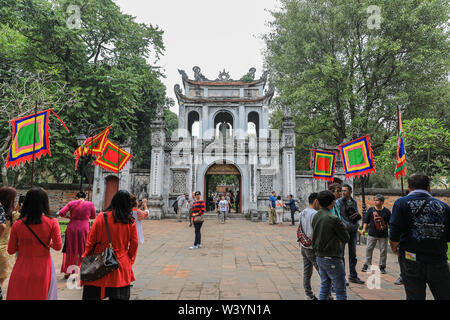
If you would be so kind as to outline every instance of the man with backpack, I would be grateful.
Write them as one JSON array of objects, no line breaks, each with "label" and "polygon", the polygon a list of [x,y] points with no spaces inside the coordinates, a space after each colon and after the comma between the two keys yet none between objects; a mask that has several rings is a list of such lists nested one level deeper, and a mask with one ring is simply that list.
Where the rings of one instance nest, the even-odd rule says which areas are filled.
[{"label": "man with backpack", "polygon": [[450,269],[447,262],[447,252],[450,239],[450,207],[445,203],[433,197],[430,193],[430,179],[426,174],[417,173],[408,177],[408,186],[409,192],[408,196],[397,199],[394,204],[389,224],[390,231],[389,238],[392,251],[398,256],[401,274],[405,289],[407,300],[425,300],[426,296],[427,283],[435,300],[450,300]]},{"label": "man with backpack", "polygon": [[361,271],[363,272],[367,272],[372,263],[372,259],[373,251],[378,241],[380,245],[380,261],[379,269],[382,274],[386,273],[387,250],[388,242],[388,225],[391,213],[387,208],[383,206],[384,202],[384,197],[380,194],[375,194],[374,199],[375,207],[369,208],[365,217],[363,227],[361,233],[364,234],[368,226],[368,232],[366,252],[366,261]]},{"label": "man with backpack", "polygon": [[312,228],[311,224],[314,216],[320,208],[317,198],[317,193],[311,193],[308,198],[309,206],[302,211],[299,216],[299,224],[297,232],[298,241],[300,245],[303,259],[303,286],[308,300],[318,300],[314,294],[311,287],[311,278],[313,271],[313,267],[319,272],[318,266],[316,260],[316,256],[311,246],[312,232]]}]

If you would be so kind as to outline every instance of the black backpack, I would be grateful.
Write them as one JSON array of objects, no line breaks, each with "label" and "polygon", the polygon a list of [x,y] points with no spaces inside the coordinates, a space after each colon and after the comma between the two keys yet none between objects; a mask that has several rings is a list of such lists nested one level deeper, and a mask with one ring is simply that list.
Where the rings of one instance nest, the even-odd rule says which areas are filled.
[{"label": "black backpack", "polygon": [[175,200],[175,201],[172,206],[173,206],[173,207],[176,211],[178,208],[178,200]]}]

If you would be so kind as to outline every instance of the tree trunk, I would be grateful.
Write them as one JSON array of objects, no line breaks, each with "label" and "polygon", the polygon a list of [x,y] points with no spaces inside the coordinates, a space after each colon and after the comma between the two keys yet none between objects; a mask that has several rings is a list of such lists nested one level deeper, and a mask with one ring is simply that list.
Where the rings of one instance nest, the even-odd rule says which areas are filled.
[{"label": "tree trunk", "polygon": [[9,184],[7,174],[7,170],[5,166],[4,167],[4,163],[1,163],[0,165],[2,166],[1,171],[2,178],[2,182],[3,186],[9,186]]}]

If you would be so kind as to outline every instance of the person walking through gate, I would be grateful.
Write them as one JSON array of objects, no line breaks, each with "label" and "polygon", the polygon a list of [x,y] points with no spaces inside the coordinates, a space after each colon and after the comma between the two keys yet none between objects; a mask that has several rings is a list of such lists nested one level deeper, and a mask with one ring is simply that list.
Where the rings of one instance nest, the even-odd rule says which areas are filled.
[{"label": "person walking through gate", "polygon": [[295,199],[294,199],[292,194],[291,194],[288,196],[289,200],[286,204],[287,207],[288,205],[291,212],[291,224],[289,225],[293,226],[295,225],[295,221],[294,216],[296,211],[298,210],[295,203]]},{"label": "person walking through gate", "polygon": [[366,261],[361,271],[363,272],[367,272],[372,263],[372,259],[373,251],[378,241],[380,245],[380,261],[379,269],[382,274],[386,273],[387,250],[388,242],[388,225],[391,213],[387,208],[383,206],[384,202],[384,197],[380,194],[375,194],[374,199],[375,207],[370,207],[364,219],[363,229],[360,233],[364,234],[368,226],[368,234],[366,252]]},{"label": "person walking through gate", "polygon": [[85,250],[86,240],[89,230],[89,219],[95,219],[96,215],[96,211],[93,203],[85,200],[87,195],[82,191],[79,191],[76,196],[76,200],[70,202],[57,213],[57,216],[70,218],[70,221],[65,232],[65,239],[63,249],[62,248],[63,256],[61,269],[61,273],[65,273],[65,279],[69,278],[70,274],[77,272],[70,266],[76,266],[81,267],[82,258],[81,257]]},{"label": "person walking through gate", "polygon": [[0,187],[0,223],[4,222],[4,228],[3,233],[0,233],[0,300],[3,300],[1,288],[4,282],[8,277],[11,271],[13,263],[12,258],[7,251],[8,242],[10,237],[10,233],[12,226],[15,221],[19,219],[20,215],[17,211],[18,207],[14,208],[15,203],[15,199],[17,195],[16,189],[9,187]]},{"label": "person walking through gate", "polygon": [[57,299],[56,284],[56,274],[50,252],[50,247],[59,252],[62,247],[61,231],[57,219],[49,217],[50,212],[49,207],[48,195],[42,188],[33,188],[26,194],[21,213],[21,217],[13,224],[8,245],[8,253],[12,255],[19,251],[18,256],[12,271],[9,282],[7,294],[7,300],[44,300]]},{"label": "person walking through gate", "polygon": [[223,224],[224,222],[225,224],[225,219],[227,214],[229,211],[230,206],[229,202],[225,200],[225,196],[222,196],[218,206],[219,208],[219,218]]},{"label": "person walking through gate", "polygon": [[277,199],[275,206],[276,218],[276,223],[281,225],[283,222],[284,207],[284,203],[281,199],[281,196],[278,196]]},{"label": "person walking through gate", "polygon": [[[109,247],[106,218],[111,238],[111,244],[119,263],[119,268],[99,279],[94,281],[81,281],[83,288],[82,300],[103,300],[106,296],[111,300],[129,300],[130,296],[130,285],[135,279],[132,267],[136,258],[138,246],[138,237],[135,219],[132,217],[132,205],[131,196],[129,192],[124,190],[119,190],[112,199],[110,206],[106,209],[106,213],[100,213],[95,220],[88,235],[86,249],[82,257],[95,253],[99,255],[102,251],[102,246],[105,248]],[[99,243],[103,245],[96,245]]]},{"label": "person walking through gate", "polygon": [[200,199],[201,195],[200,191],[194,192],[195,200],[193,204],[192,214],[194,223],[195,232],[195,236],[194,245],[189,248],[192,249],[197,249],[201,247],[201,234],[200,230],[204,221],[204,219],[203,215],[206,209],[205,207],[205,203],[204,201]]},{"label": "person walking through gate", "polygon": [[275,223],[275,206],[277,198],[276,197],[276,192],[272,190],[272,194],[269,199],[268,214],[268,221],[270,225],[274,225]]},{"label": "person walking through gate", "polygon": [[390,230],[389,237],[392,251],[397,255],[407,300],[425,300],[427,283],[435,300],[450,300],[450,271],[447,261],[448,242],[450,242],[450,206],[430,195],[430,178],[422,173],[416,173],[408,176],[408,183],[409,195],[395,200],[389,224]]},{"label": "person walking through gate", "polygon": [[[350,237],[350,239],[348,242],[349,264],[350,275],[348,279],[351,283],[364,284],[364,282],[358,277],[356,269],[357,260],[356,256],[356,252],[357,232],[359,228],[359,221],[361,218],[360,212],[359,214],[357,203],[352,196],[352,187],[345,183],[342,187],[343,197],[338,200],[338,204],[342,221],[346,227]],[[345,251],[345,245],[342,250]],[[344,257],[344,251],[343,254]]]},{"label": "person walking through gate", "polygon": [[334,288],[337,300],[347,300],[345,276],[345,269],[343,259],[342,245],[346,243],[350,238],[345,226],[341,220],[330,212],[334,205],[334,195],[329,189],[318,193],[317,198],[321,208],[314,216],[312,222],[312,243],[313,249],[316,255],[316,261],[319,268],[319,272],[321,280],[321,286],[319,294],[319,300],[328,300],[331,292],[331,285]]}]

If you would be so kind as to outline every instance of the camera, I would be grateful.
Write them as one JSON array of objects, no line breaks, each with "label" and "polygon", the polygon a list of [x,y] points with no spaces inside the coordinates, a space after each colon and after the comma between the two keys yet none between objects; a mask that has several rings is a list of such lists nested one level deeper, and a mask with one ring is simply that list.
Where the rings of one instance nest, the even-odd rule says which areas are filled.
[{"label": "camera", "polygon": [[349,207],[348,209],[347,207],[346,213],[350,220],[354,221],[358,219],[359,217],[359,215],[353,207]]}]

